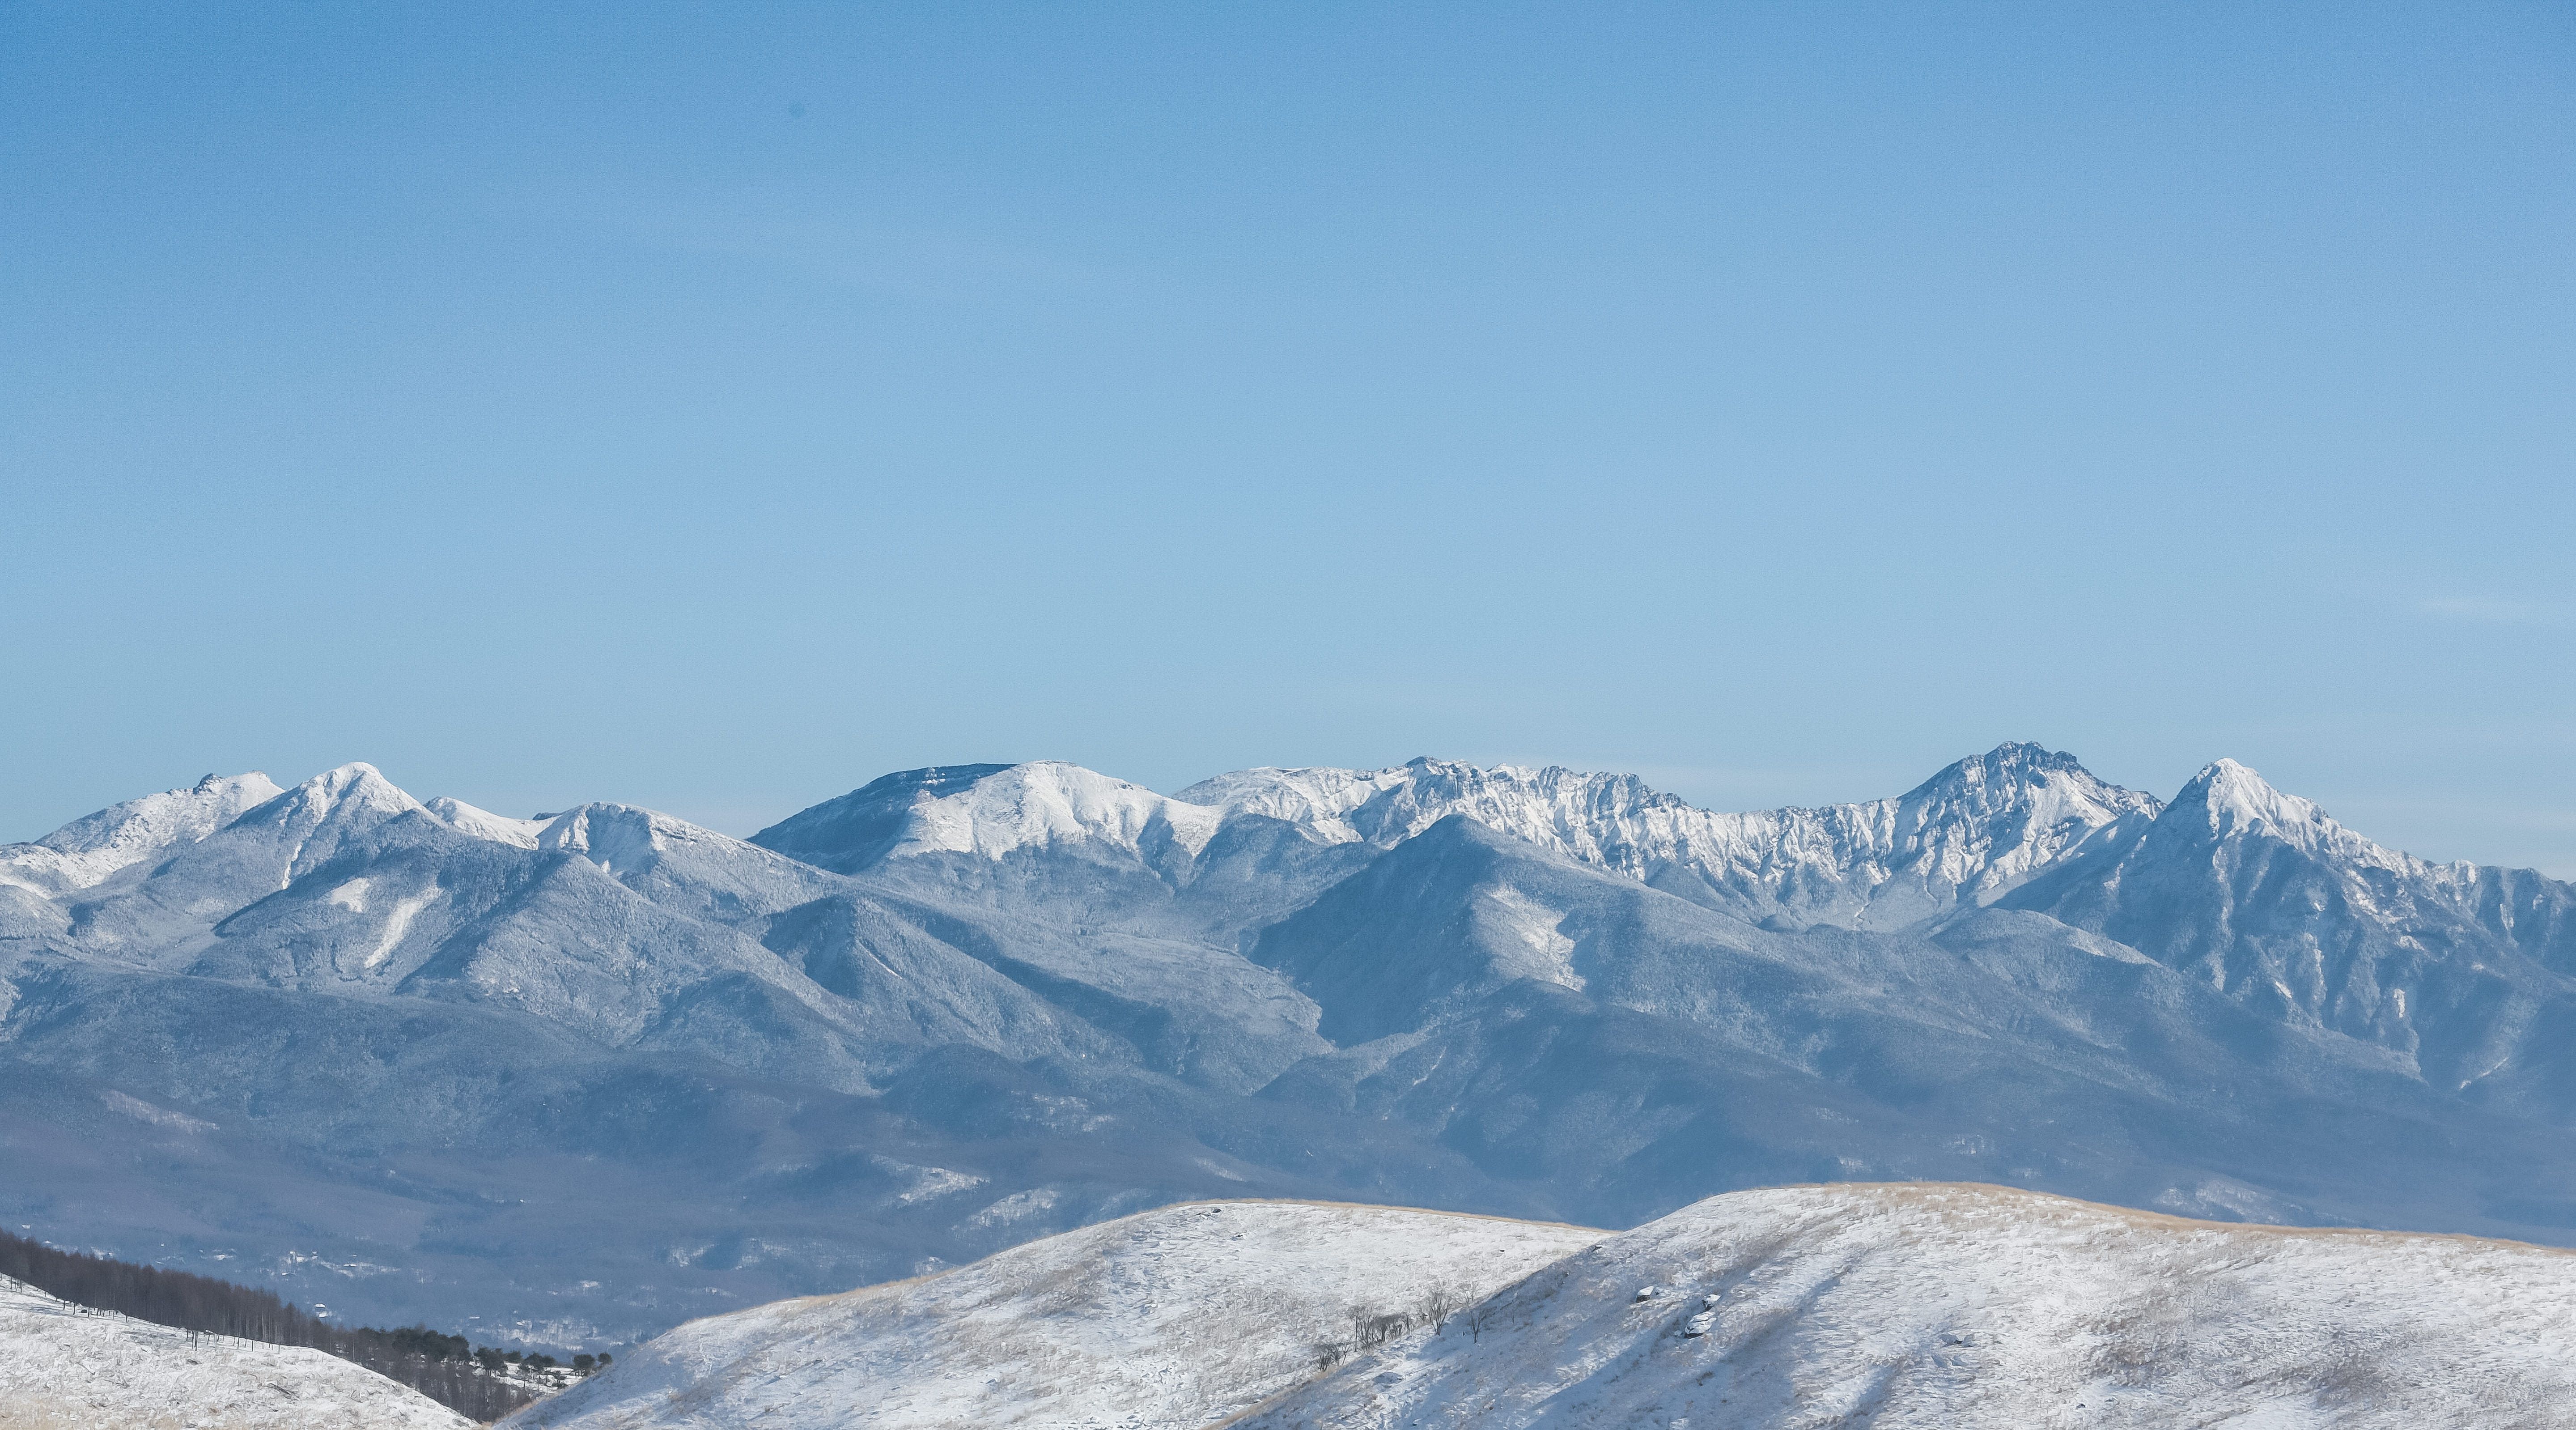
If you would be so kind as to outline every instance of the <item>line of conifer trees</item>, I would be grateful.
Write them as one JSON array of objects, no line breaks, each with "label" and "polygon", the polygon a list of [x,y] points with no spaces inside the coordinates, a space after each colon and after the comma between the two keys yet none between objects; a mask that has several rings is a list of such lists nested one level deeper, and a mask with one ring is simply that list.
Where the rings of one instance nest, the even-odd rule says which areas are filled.
[{"label": "line of conifer trees", "polygon": [[202,1276],[53,1248],[33,1240],[0,1231],[0,1274],[33,1286],[61,1300],[183,1330],[228,1336],[275,1345],[310,1347],[369,1368],[416,1389],[473,1420],[490,1422],[536,1398],[533,1391],[507,1378],[501,1353],[422,1326],[390,1330],[339,1326],[302,1311],[269,1291]]}]

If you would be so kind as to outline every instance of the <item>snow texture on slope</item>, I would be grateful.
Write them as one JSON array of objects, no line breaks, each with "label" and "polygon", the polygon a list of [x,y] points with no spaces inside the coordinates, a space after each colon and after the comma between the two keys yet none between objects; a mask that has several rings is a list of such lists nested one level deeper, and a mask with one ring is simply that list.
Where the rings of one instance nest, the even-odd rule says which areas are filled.
[{"label": "snow texture on slope", "polygon": [[2576,1254],[2511,1243],[2379,1233],[2303,1231],[2186,1221],[1992,1187],[1922,1184],[1792,1188],[1718,1196],[1577,1253],[1432,1332],[1393,1345],[1239,1422],[1244,1430],[1389,1430],[1402,1426],[1695,1426],[1746,1430],[1865,1423],[1883,1430],[2188,1425],[2486,1430],[2576,1424]]},{"label": "snow texture on slope", "polygon": [[1191,1430],[1245,1410],[1320,1373],[1324,1348],[1348,1343],[1371,1317],[1436,1318],[1450,1305],[1470,1303],[1605,1235],[1588,1229],[1375,1207],[1264,1202],[1181,1205],[1046,1239],[931,1278],[775,1305],[687,1324],[626,1355],[608,1372],[504,1422],[518,1430],[640,1430],[644,1427],[1118,1427],[1135,1430]]},{"label": "snow texture on slope", "polygon": [[191,1333],[65,1303],[23,1284],[0,1277],[0,1426],[12,1430],[393,1430],[463,1430],[471,1422],[420,1394],[370,1370],[315,1350]]}]

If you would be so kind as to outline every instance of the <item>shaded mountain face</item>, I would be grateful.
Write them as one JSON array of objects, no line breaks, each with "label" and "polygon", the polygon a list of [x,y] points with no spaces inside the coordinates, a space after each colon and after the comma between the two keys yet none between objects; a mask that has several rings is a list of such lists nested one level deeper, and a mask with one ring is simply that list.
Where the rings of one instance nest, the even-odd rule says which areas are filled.
[{"label": "shaded mountain face", "polygon": [[910,1274],[1141,1208],[1203,1195],[1328,1197],[1629,1226],[1710,1193],[1781,1182],[1929,1178],[2002,1182],[2197,1215],[2576,1239],[2576,1037],[2576,893],[2537,874],[2420,862],[2371,843],[2226,761],[2165,802],[2102,782],[2066,754],[2008,744],[1887,801],[1741,814],[1702,812],[1627,777],[1420,760],[1390,770],[1242,770],[1168,796],[1064,763],[946,767],[889,776],[740,841],[632,806],[597,804],[527,820],[409,795],[359,764],[283,789],[254,774],[129,801],[0,858],[0,1215],[64,1240],[271,1284],[364,1319],[451,1323],[492,1341],[611,1344],[710,1309]]}]

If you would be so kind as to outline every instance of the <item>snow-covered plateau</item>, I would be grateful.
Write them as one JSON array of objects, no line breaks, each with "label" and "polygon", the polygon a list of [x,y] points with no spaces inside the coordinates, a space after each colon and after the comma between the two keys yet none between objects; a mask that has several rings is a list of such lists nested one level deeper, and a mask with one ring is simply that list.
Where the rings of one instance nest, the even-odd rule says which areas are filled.
[{"label": "snow-covered plateau", "polygon": [[2532,872],[2415,860],[2221,760],[2166,799],[2108,784],[2068,755],[2018,743],[1958,762],[1898,797],[1815,809],[1706,812],[1623,775],[1420,760],[1384,770],[1249,769],[1166,794],[1062,762],[942,767],[889,775],[741,839],[612,802],[521,818],[411,795],[360,763],[283,788],[254,773],[143,796],[0,852],[0,1223],[66,1245],[265,1286],[346,1323],[428,1323],[497,1346],[615,1350],[696,1316],[946,1270],[1040,1238],[1180,1202],[1243,1198],[1395,1205],[1630,1228],[1717,1193],[1808,1182],[1980,1181],[2217,1220],[2576,1239],[2576,888]]},{"label": "snow-covered plateau", "polygon": [[940,1276],[698,1320],[660,1336],[613,1370],[505,1422],[519,1430],[774,1430],[979,1426],[1059,1430],[1311,1430],[1432,1426],[1802,1427],[1851,1424],[1955,1430],[2202,1425],[2484,1430],[2576,1425],[2576,1252],[2459,1237],[2289,1229],[2192,1221],[1987,1186],[1921,1183],[1788,1188],[1723,1194],[1621,1234],[1389,1209],[1241,1202],[1178,1206],[1039,1241]]},{"label": "snow-covered plateau", "polygon": [[373,1372],[316,1350],[196,1334],[67,1304],[20,1283],[0,1277],[0,1430],[463,1430],[470,1422],[419,1393]]}]

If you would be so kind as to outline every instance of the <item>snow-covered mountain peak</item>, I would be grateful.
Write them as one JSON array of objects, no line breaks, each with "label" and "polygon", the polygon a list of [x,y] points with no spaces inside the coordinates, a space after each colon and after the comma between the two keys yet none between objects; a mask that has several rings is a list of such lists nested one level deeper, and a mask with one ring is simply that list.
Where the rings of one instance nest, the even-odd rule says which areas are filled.
[{"label": "snow-covered mountain peak", "polygon": [[441,796],[425,802],[425,808],[448,826],[473,837],[526,849],[539,848],[540,835],[549,825],[549,820],[511,818],[482,809],[451,797]]},{"label": "snow-covered mountain peak", "polygon": [[1194,857],[1213,835],[1225,811],[1168,796],[1067,762],[1039,761],[1019,764],[935,767],[887,776],[845,796],[817,805],[752,836],[752,843],[827,868],[850,873],[885,859],[941,853],[968,853],[994,860],[1023,850],[1098,844],[1136,854],[1168,844]]},{"label": "snow-covered mountain peak", "polygon": [[751,836],[750,842],[814,865],[846,874],[877,863],[903,838],[915,805],[971,788],[978,781],[1013,768],[1005,763],[919,768],[885,775],[854,791],[806,809]]},{"label": "snow-covered mountain peak", "polygon": [[1161,832],[1192,856],[1204,848],[1222,818],[1219,810],[1185,802],[1063,761],[1039,761],[1013,766],[982,778],[955,793],[924,799],[912,806],[905,828],[891,851],[896,856],[948,851],[999,858],[1021,848],[1098,841],[1136,853]]},{"label": "snow-covered mountain peak", "polygon": [[1222,775],[1183,790],[1174,798],[1234,813],[1262,814],[1299,824],[1324,839],[1392,847],[1452,815],[1464,815],[1494,829],[1579,858],[1640,872],[1613,852],[1621,826],[1657,811],[1700,814],[1678,798],[1654,791],[1633,775],[1589,773],[1559,767],[1485,766],[1419,756],[1402,766],[1373,771],[1320,768],[1261,768]]},{"label": "snow-covered mountain peak", "polygon": [[2256,771],[2230,758],[2223,758],[2203,768],[2176,802],[2196,803],[2208,811],[2218,833],[2229,827],[2268,826],[2279,828],[2299,827],[2322,821],[2322,812],[2311,802],[2284,793],[2269,784]]},{"label": "snow-covered mountain peak", "polygon": [[[2408,854],[2382,846],[2339,823],[2312,801],[2278,790],[2251,768],[2224,757],[2205,768],[2177,794],[2173,807],[2176,816],[2187,819],[2193,831],[2221,844],[2244,837],[2270,837],[2307,853],[2355,867],[2380,869],[2416,877],[2430,875],[2439,867]],[[2457,875],[2468,876],[2472,866],[2456,866]]]},{"label": "snow-covered mountain peak", "polygon": [[263,772],[226,777],[209,774],[192,787],[174,789],[117,804],[62,827],[34,842],[61,853],[99,855],[125,850],[146,850],[204,836],[243,812],[284,792]]},{"label": "snow-covered mountain peak", "polygon": [[653,863],[661,856],[661,825],[677,823],[643,808],[611,803],[591,803],[558,814],[541,828],[534,848],[580,854],[613,874],[631,872]]},{"label": "snow-covered mountain peak", "polygon": [[2154,796],[2112,785],[2091,773],[2072,755],[2016,741],[1949,766],[1895,801],[1890,861],[1911,867],[1920,878],[1964,889],[1982,900],[2020,884],[2041,868],[2114,827],[2132,827],[2153,819],[2163,806]]},{"label": "snow-covered mountain peak", "polygon": [[2134,812],[2153,813],[2162,806],[2153,796],[2112,785],[2092,773],[2074,755],[2026,742],[2009,742],[1985,753],[1952,763],[1900,798],[1903,802],[1931,808],[1946,805],[1990,812],[2021,803],[2046,802],[2071,806],[2091,805],[2108,817]]},{"label": "snow-covered mountain peak", "polygon": [[192,787],[174,789],[119,803],[72,822],[30,844],[0,850],[0,881],[53,892],[92,887],[129,865],[144,862],[178,846],[200,841],[247,811],[284,792],[262,772],[227,777],[209,774]]},{"label": "snow-covered mountain peak", "polygon": [[746,859],[757,867],[797,867],[775,852],[641,806],[602,802],[584,805],[558,814],[538,829],[533,848],[579,854],[620,879],[640,872],[672,857],[739,867]]},{"label": "snow-covered mountain peak", "polygon": [[1408,765],[1368,771],[1328,767],[1259,767],[1217,775],[1177,792],[1172,798],[1188,803],[1216,808],[1226,815],[1247,814],[1284,820],[1332,842],[1360,842],[1364,837],[1350,822],[1348,816],[1382,794],[1402,786],[1415,766],[1431,766],[1433,761],[1420,758]]},{"label": "snow-covered mountain peak", "polygon": [[320,773],[244,812],[199,847],[222,861],[247,860],[250,865],[276,869],[277,888],[317,867],[353,840],[363,838],[393,820],[410,814],[435,819],[421,803],[389,781],[372,765],[354,762]]},{"label": "snow-covered mountain peak", "polygon": [[350,762],[316,775],[272,799],[262,806],[284,819],[307,818],[317,821],[375,816],[388,817],[426,808],[418,801],[384,777],[376,767],[363,762]]},{"label": "snow-covered mountain peak", "polygon": [[2222,759],[2201,770],[2151,823],[2124,826],[2102,843],[2099,859],[2077,862],[2033,883],[2015,903],[2133,947],[2172,967],[2188,969],[2241,1004],[2393,1050],[2427,1078],[2461,1086],[2513,1069],[2517,1059],[2501,1051],[2532,1013],[2493,1011],[2561,983],[2576,959],[2576,889],[2529,871],[2486,869],[2467,863],[2435,864],[2378,844],[2337,822],[2312,801],[2282,792],[2240,762]]}]

